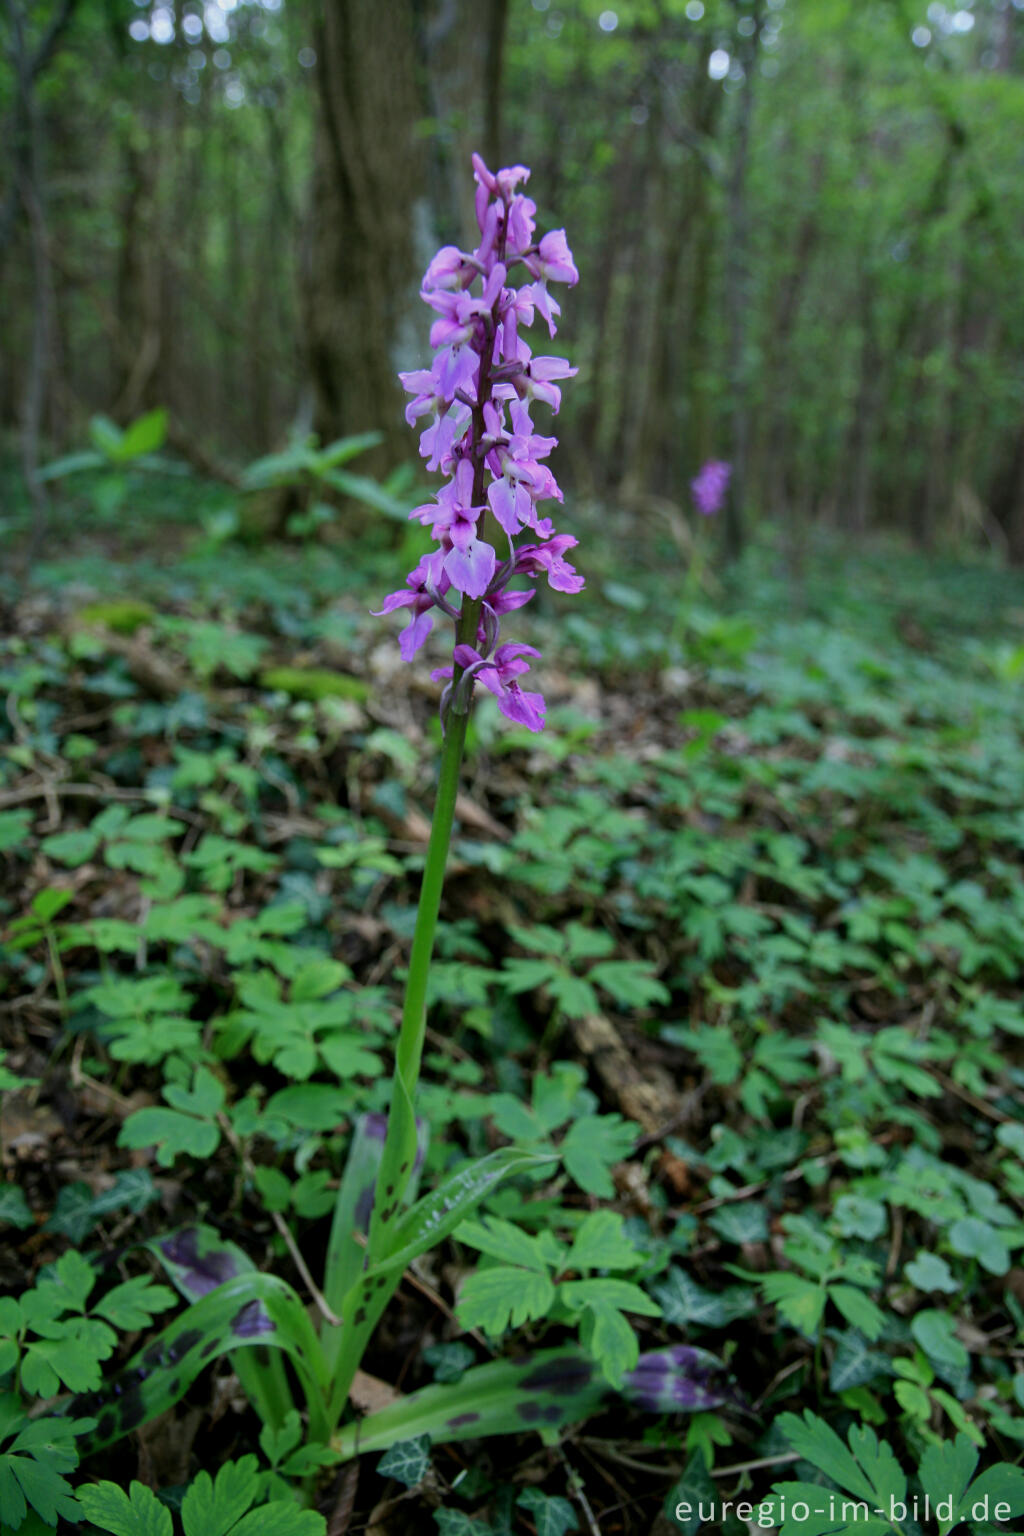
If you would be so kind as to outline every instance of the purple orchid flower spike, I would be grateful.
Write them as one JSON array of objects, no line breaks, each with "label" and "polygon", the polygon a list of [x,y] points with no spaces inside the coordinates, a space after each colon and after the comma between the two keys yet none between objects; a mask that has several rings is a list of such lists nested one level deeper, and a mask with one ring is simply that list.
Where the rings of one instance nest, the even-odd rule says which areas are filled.
[{"label": "purple orchid flower spike", "polygon": [[691,482],[691,489],[696,508],[702,516],[714,516],[720,511],[724,503],[732,471],[730,464],[724,461],[711,460],[704,464],[698,474]]},{"label": "purple orchid flower spike", "polygon": [[472,156],[480,243],[471,251],[443,245],[427,266],[420,295],[434,313],[430,336],[434,354],[431,366],[398,375],[409,396],[406,421],[420,427],[420,452],[430,469],[448,477],[434,499],[409,514],[429,529],[438,546],[408,576],[405,589],[387,595],[377,615],[409,608],[411,619],[399,638],[402,657],[411,661],[433,629],[436,608],[454,622],[452,665],[432,675],[452,679],[441,708],[466,712],[476,679],[495,696],[503,715],[535,732],[544,728],[545,708],[541,694],[522,690],[519,681],[537,652],[531,646],[499,644],[501,618],[530,600],[532,589],[511,588],[513,580],[545,578],[558,592],[577,593],[585,584],[564,555],[578,541],[556,531],[550,518],[537,511],[541,503],[562,501],[562,492],[545,462],[558,440],[535,431],[531,412],[539,402],[557,415],[561,402],[560,383],[578,372],[565,358],[534,354],[522,334],[540,318],[553,338],[561,308],[549,291],[550,283],[576,284],[579,276],[563,228],[535,237],[536,203],[519,190],[531,173],[521,164],[492,172],[478,155]]}]

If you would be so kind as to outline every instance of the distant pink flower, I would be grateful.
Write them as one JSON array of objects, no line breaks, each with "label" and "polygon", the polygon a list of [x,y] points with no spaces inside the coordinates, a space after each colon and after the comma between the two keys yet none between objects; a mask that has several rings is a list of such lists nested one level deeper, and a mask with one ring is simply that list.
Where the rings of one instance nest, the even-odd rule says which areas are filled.
[{"label": "distant pink flower", "polygon": [[727,462],[711,460],[704,464],[698,474],[691,482],[691,489],[697,510],[702,516],[711,516],[717,514],[724,504],[731,473],[731,467]]}]

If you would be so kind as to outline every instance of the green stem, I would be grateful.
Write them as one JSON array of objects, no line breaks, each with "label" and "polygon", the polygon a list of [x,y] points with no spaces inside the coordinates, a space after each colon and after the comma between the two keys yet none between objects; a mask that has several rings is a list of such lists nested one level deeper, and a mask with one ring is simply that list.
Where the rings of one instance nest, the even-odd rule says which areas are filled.
[{"label": "green stem", "polygon": [[436,800],[421,889],[409,966],[401,1027],[396,1055],[395,1071],[412,1099],[417,1084],[425,1032],[427,987],[452,829],[469,714],[451,714],[448,718]]},{"label": "green stem", "polygon": [[[425,1037],[427,988],[455,810],[469,714],[448,712],[437,793],[420,894],[408,973],[400,1032],[396,1050],[393,1089],[382,1163],[383,1169],[394,1169],[400,1157],[399,1139],[403,1132],[403,1117],[395,1111],[400,1097],[408,1106],[414,1103]],[[412,1171],[406,1169],[392,1198],[400,1199]]]}]

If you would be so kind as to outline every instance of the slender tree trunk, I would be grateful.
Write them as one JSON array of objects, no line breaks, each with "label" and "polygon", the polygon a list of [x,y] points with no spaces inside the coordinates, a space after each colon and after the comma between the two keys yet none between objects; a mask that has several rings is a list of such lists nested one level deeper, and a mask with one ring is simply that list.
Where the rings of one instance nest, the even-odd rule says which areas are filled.
[{"label": "slender tree trunk", "polygon": [[748,244],[749,240],[746,182],[754,98],[755,69],[758,55],[762,18],[760,8],[753,14],[754,30],[742,43],[738,56],[745,73],[739,97],[735,144],[728,189],[728,226],[726,246],[726,303],[728,322],[728,374],[731,397],[732,440],[732,473],[724,517],[724,542],[726,558],[733,561],[742,553],[745,537],[750,416],[746,359],[747,319],[749,304]]},{"label": "slender tree trunk", "polygon": [[46,215],[43,128],[35,86],[55,51],[74,10],[76,0],[64,0],[54,11],[46,32],[35,50],[29,48],[26,11],[17,0],[6,0],[11,29],[10,51],[15,77],[12,147],[12,177],[9,193],[0,212],[0,255],[13,234],[20,204],[27,224],[32,268],[32,327],[28,372],[22,404],[21,458],[25,480],[34,511],[33,533],[27,560],[31,562],[46,533],[48,510],[47,494],[39,477],[40,441],[52,385],[54,324],[53,280]]}]

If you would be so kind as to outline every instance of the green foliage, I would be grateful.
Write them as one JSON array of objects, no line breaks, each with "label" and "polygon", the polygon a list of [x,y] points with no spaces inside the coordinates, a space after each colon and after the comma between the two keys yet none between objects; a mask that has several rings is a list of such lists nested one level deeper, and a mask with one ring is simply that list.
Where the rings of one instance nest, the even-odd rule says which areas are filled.
[{"label": "green foliage", "polygon": [[89,1262],[73,1249],[68,1251],[33,1288],[17,1299],[0,1297],[0,1364],[4,1371],[16,1370],[22,1388],[27,1394],[48,1399],[64,1388],[80,1393],[98,1389],[102,1379],[100,1364],[113,1354],[117,1340],[115,1329],[132,1330],[146,1325],[153,1316],[173,1304],[173,1293],[144,1276],[117,1285],[89,1308],[88,1301],[96,1283],[96,1274]]},{"label": "green foliage", "polygon": [[31,1422],[13,1395],[4,1393],[0,1397],[0,1524],[13,1532],[21,1528],[29,1512],[34,1510],[47,1529],[55,1528],[58,1517],[74,1519],[78,1509],[71,1487],[64,1474],[75,1469],[79,1459],[73,1440],[89,1425],[50,1418]]},{"label": "green foliage", "polygon": [[[265,1502],[266,1475],[259,1472],[256,1456],[246,1456],[237,1461],[223,1464],[214,1478],[202,1471],[186,1490],[180,1508],[182,1536],[322,1536],[327,1527],[323,1516],[297,1507],[294,1501],[273,1500]],[[79,1492],[79,1505],[91,1525],[114,1536],[174,1536],[175,1524],[171,1512],[147,1486],[133,1480],[127,1492],[109,1481],[85,1486]]]},{"label": "green foliage", "polygon": [[635,1271],[643,1265],[644,1257],[625,1237],[622,1218],[608,1211],[589,1214],[578,1224],[571,1247],[559,1243],[549,1231],[536,1238],[493,1216],[481,1222],[465,1222],[456,1231],[458,1239],[498,1262],[477,1270],[462,1283],[456,1314],[465,1328],[479,1327],[493,1336],[528,1322],[550,1318],[578,1323],[581,1339],[612,1385],[620,1386],[624,1373],[636,1365],[640,1346],[623,1313],[658,1316],[661,1308],[638,1285],[619,1279],[588,1277],[573,1280],[565,1277],[591,1270]]},{"label": "green foliage", "polygon": [[[23,725],[0,769],[3,791],[33,796],[0,816],[13,881],[1,939],[12,1032],[0,1083],[21,1113],[74,1093],[82,1147],[104,1144],[104,1161],[75,1168],[64,1149],[39,1175],[32,1122],[0,1195],[14,1291],[0,1300],[0,1361],[34,1425],[75,1424],[66,1454],[96,1457],[84,1473],[45,1449],[1,1447],[41,1489],[105,1474],[101,1450],[126,1432],[115,1406],[141,1369],[145,1418],[166,1410],[223,1354],[254,1406],[262,1460],[241,1522],[281,1504],[337,1459],[411,1442],[559,1434],[587,1420],[633,1435],[632,1368],[683,1338],[727,1354],[746,1413],[726,1394],[679,1422],[667,1387],[641,1433],[692,1496],[710,1467],[782,1454],[781,1414],[797,1403],[831,1426],[869,1485],[893,1477],[886,1442],[915,1497],[929,1465],[964,1441],[980,1453],[965,1487],[1024,1444],[1024,1384],[1003,1344],[1023,1323],[1009,1278],[1024,1246],[1024,1135],[1020,1122],[1021,744],[1016,687],[941,626],[969,606],[939,570],[910,588],[936,649],[897,648],[884,600],[885,564],[855,566],[865,603],[811,587],[829,622],[797,615],[770,576],[751,585],[728,662],[715,626],[685,632],[688,705],[683,711],[654,651],[617,604],[618,650],[582,629],[572,639],[603,690],[622,684],[652,738],[640,752],[607,724],[569,727],[556,773],[517,746],[497,750],[481,717],[470,798],[509,835],[462,826],[429,999],[420,1113],[432,1122],[421,1186],[390,1218],[386,1253],[365,1270],[365,1218],[379,1173],[378,1125],[422,855],[418,815],[433,787],[414,694],[408,732],[364,718],[360,698],[311,699],[263,685],[276,664],[359,676],[368,637],[325,548],[329,579],[221,561],[223,587],[194,627],[180,617],[190,599],[139,583],[153,608],[132,643],[165,645],[197,690],[165,703],[140,693],[118,656],[29,636],[3,642],[0,677]],[[455,1339],[426,1352],[435,1383],[332,1434],[342,1382],[409,1267],[506,1357],[475,1365],[479,1340]],[[131,1267],[100,1282],[81,1253],[151,1241],[158,1198],[202,1237],[193,1263],[155,1252],[187,1305],[163,1328],[167,1291]],[[467,1509],[437,1512],[482,1532],[534,1527],[547,1515],[467,1481]],[[291,1273],[280,1222],[309,1260],[327,1251],[321,1289],[345,1326],[311,1328],[304,1297],[272,1277]],[[581,1391],[522,1387],[521,1348],[566,1380],[587,1378]],[[55,766],[96,794],[36,797]],[[58,1279],[34,1265],[70,1242]],[[61,1421],[42,1394],[76,1394]],[[811,1459],[793,1477],[834,1476]],[[751,1476],[756,1500],[773,1474]]]},{"label": "green foliage", "polygon": [[[760,1507],[766,1519],[787,1509],[790,1514],[773,1522],[781,1525],[781,1536],[794,1536],[800,1528],[817,1536],[843,1536],[856,1531],[868,1531],[873,1536],[885,1536],[906,1531],[914,1496],[908,1500],[908,1481],[888,1442],[878,1438],[869,1426],[851,1429],[847,1445],[822,1419],[806,1410],[802,1419],[785,1413],[778,1424],[799,1457],[833,1484],[841,1497],[830,1498],[820,1484],[793,1482],[773,1485],[774,1500],[765,1500]],[[967,1517],[986,1530],[991,1518],[1008,1521],[1024,1510],[1024,1471],[1001,1462],[971,1482],[979,1451],[963,1434],[950,1444],[934,1445],[926,1450],[919,1469],[920,1483],[938,1519],[940,1536],[945,1536]],[[810,1507],[810,1516],[795,1516],[793,1505]]]}]

